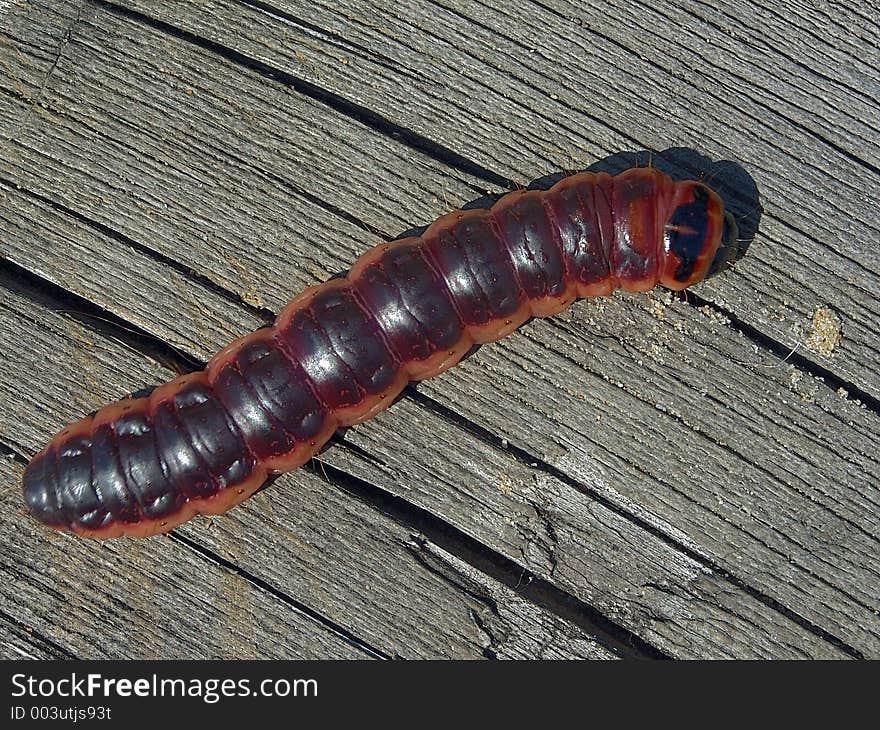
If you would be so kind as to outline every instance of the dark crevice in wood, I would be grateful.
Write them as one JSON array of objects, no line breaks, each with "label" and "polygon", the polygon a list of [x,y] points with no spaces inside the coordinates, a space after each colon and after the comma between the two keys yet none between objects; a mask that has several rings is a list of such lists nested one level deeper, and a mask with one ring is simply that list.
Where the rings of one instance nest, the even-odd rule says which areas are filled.
[{"label": "dark crevice in wood", "polygon": [[263,579],[247,571],[194,540],[173,530],[167,537],[172,540],[188,548],[203,558],[235,574],[255,587],[267,593],[297,612],[309,618],[324,629],[329,631],[350,645],[374,659],[390,659],[388,655],[357,636],[342,626],[293,598]]},{"label": "dark crevice in wood", "polygon": [[[369,504],[409,529],[419,530],[430,538],[443,535],[438,545],[490,576],[512,587],[525,598],[584,628],[608,649],[622,655],[645,658],[667,658],[664,654],[633,633],[607,619],[598,611],[542,579],[534,577],[523,568],[425,510],[325,463],[313,460],[310,469],[363,498]],[[176,372],[188,372],[203,369],[204,363],[183,353],[135,325],[7,260],[0,258],[0,288],[13,288],[22,295],[51,310],[60,310],[87,328],[102,336],[121,341],[133,349],[155,359]],[[228,568],[275,596],[314,617],[319,616],[271,585],[178,533],[172,532],[171,536]],[[20,459],[25,459],[15,450],[0,444],[0,448]],[[528,590],[519,586],[527,573],[531,580]],[[10,281],[10,275],[21,279]]]},{"label": "dark crevice in wood", "polygon": [[632,523],[673,549],[682,553],[692,560],[710,570],[767,607],[779,613],[806,630],[854,658],[863,659],[864,655],[857,649],[750,584],[709,557],[680,542],[656,526],[611,500],[601,493],[578,481],[538,456],[510,443],[463,415],[419,392],[410,386],[408,390],[408,396],[427,409],[482,441],[512,456],[522,463],[547,474],[595,500],[614,514]]},{"label": "dark crevice in wood", "polygon": [[13,291],[47,309],[59,313],[78,322],[88,329],[106,338],[121,342],[136,351],[149,357],[175,372],[184,373],[203,369],[204,363],[110,311],[32,272],[0,254],[0,287]]},{"label": "dark crevice in wood", "polygon": [[771,352],[783,361],[788,362],[822,382],[834,391],[845,390],[848,398],[857,400],[873,413],[880,415],[880,400],[857,386],[834,373],[816,362],[784,345],[741,319],[728,309],[710,300],[703,298],[689,290],[686,296],[679,295],[680,299],[696,308],[707,307],[727,318],[727,325],[761,347]]},{"label": "dark crevice in wood", "polygon": [[375,130],[458,170],[482,179],[493,185],[507,189],[514,189],[518,186],[515,182],[497,174],[447,147],[431,140],[406,127],[396,123],[365,107],[285,71],[272,66],[222,44],[202,37],[173,25],[105,0],[91,0],[98,6],[117,15],[147,26],[178,39],[209,51],[264,77],[280,83],[339,112],[371,129]]},{"label": "dark crevice in wood", "polygon": [[[489,644],[482,649],[483,656],[488,659],[499,659],[498,650],[509,636],[509,631],[499,609],[498,602],[481,586],[472,581],[458,571],[449,563],[438,559],[437,548],[422,535],[412,534],[404,544],[407,551],[420,565],[458,592],[462,592],[478,603],[478,607],[469,607],[469,616],[479,630],[487,637]],[[481,615],[485,611],[488,615]]]},{"label": "dark crevice in wood", "polygon": [[237,0],[239,4],[257,11],[286,24],[297,26],[308,34],[319,38],[321,42],[370,61],[392,72],[416,81],[422,81],[421,76],[409,70],[394,59],[377,52],[342,36],[335,32],[321,27],[294,15],[285,9],[257,0]]},{"label": "dark crevice in wood", "polygon": [[10,615],[4,611],[0,611],[0,619],[10,625],[29,638],[35,639],[32,643],[36,644],[39,642],[43,644],[56,654],[57,658],[62,659],[79,659],[76,655],[69,650],[53,641],[53,640],[24,623]]},{"label": "dark crevice in wood", "polygon": [[326,463],[315,464],[314,460],[303,467],[315,474],[324,477],[336,486],[398,523],[418,532],[439,547],[511,589],[516,593],[536,605],[582,628],[601,645],[623,658],[666,659],[670,657],[631,631],[609,619],[598,610],[536,575],[425,509],[364,480]]},{"label": "dark crevice in wood", "polygon": [[[29,457],[20,448],[15,445],[0,441],[0,458],[5,458],[11,461],[18,462],[24,466],[28,463]],[[9,438],[5,434],[3,438]]]},{"label": "dark crevice in wood", "polygon": [[95,231],[138,252],[163,265],[167,266],[184,277],[201,285],[226,300],[240,306],[250,313],[270,324],[276,317],[271,310],[250,304],[239,295],[178,260],[161,253],[89,217],[54,200],[25,188],[12,181],[0,176],[0,184],[7,186],[65,215],[69,216]]}]

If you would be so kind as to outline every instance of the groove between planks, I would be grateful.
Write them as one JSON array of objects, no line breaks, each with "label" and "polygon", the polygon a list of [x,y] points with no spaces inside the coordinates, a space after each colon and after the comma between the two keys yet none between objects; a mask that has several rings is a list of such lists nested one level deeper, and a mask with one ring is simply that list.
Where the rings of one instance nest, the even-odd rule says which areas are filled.
[{"label": "groove between planks", "polygon": [[[861,119],[877,118],[878,108],[846,97],[848,86],[836,92],[845,95],[839,104],[811,110],[809,120],[790,119],[779,98],[772,103],[748,98],[756,89],[767,95],[789,82],[771,75],[761,79],[769,90],[743,83],[743,67],[751,71],[755,64],[733,61],[751,52],[749,37],[709,25],[710,48],[731,46],[730,34],[740,46],[709,58],[699,57],[696,74],[670,70],[669,61],[704,45],[707,41],[675,43],[672,52],[652,54],[646,44],[637,52],[628,47],[633,35],[616,30],[645,22],[639,16],[616,18],[617,8],[609,5],[608,12],[581,18],[584,9],[558,3],[567,10],[505,19],[487,25],[492,17],[505,18],[505,11],[471,3],[445,7],[405,3],[404,22],[414,22],[422,32],[404,34],[400,18],[387,16],[379,5],[362,11],[351,7],[342,18],[333,7],[318,6],[308,17],[323,22],[330,32],[357,37],[353,42],[373,49],[395,47],[398,64],[420,70],[422,84],[396,78],[387,64],[371,69],[383,82],[370,84],[359,77],[369,59],[339,58],[320,45],[298,37],[295,23],[280,24],[260,11],[220,2],[200,13],[181,13],[174,5],[127,2],[124,6],[138,8],[148,18],[157,17],[249,54],[256,63],[293,68],[306,80],[342,97],[365,94],[380,108],[396,112],[394,123],[427,139],[448,139],[450,125],[460,125],[469,114],[490,114],[459,130],[457,145],[467,144],[493,185],[507,179],[529,179],[538,170],[579,167],[568,158],[543,154],[533,167],[489,172],[499,161],[486,159],[484,139],[496,140],[499,145],[525,137],[526,144],[511,151],[506,160],[527,162],[528,151],[540,147],[540,139],[551,140],[559,133],[543,110],[573,96],[572,79],[588,86],[581,97],[610,110],[606,114],[588,113],[584,105],[568,105],[560,116],[570,135],[555,143],[561,150],[596,149],[596,125],[607,125],[609,119],[620,118],[637,123],[632,107],[624,110],[602,83],[618,77],[617,92],[646,87],[645,95],[655,102],[659,83],[675,89],[661,99],[673,107],[662,115],[682,123],[671,132],[678,140],[689,125],[693,132],[690,138],[707,141],[705,124],[695,129],[693,119],[710,120],[724,128],[711,128],[720,145],[731,145],[747,168],[761,173],[758,186],[769,193],[768,229],[798,223],[787,211],[806,213],[813,228],[825,235],[787,245],[786,236],[781,236],[783,250],[767,249],[743,276],[713,282],[706,288],[712,299],[738,311],[743,319],[783,340],[799,335],[816,306],[832,303],[847,317],[850,331],[837,358],[825,360],[810,351],[806,355],[876,398],[880,392],[876,374],[864,366],[878,357],[876,338],[878,314],[874,298],[865,294],[875,288],[880,265],[870,240],[877,237],[869,207],[846,209],[863,198],[857,192],[877,183],[837,164],[821,168],[809,158],[802,177],[787,155],[809,144],[801,138],[821,114],[847,114],[850,108],[863,110]],[[797,297],[767,286],[766,263],[785,262],[776,269],[789,272],[795,262],[798,282],[808,295]],[[656,132],[629,134],[613,126],[598,155],[633,144],[661,149],[668,144],[654,144]],[[652,38],[675,39],[693,31],[677,16],[661,15],[643,29]],[[541,127],[498,129],[524,113],[517,108],[495,111],[501,101],[493,98],[504,89],[504,105],[521,104],[544,119]],[[768,127],[767,111],[793,129],[789,148],[779,146],[780,130],[756,139],[752,126]],[[739,107],[714,92],[731,79],[740,84],[729,88],[729,98],[747,101],[765,114]],[[590,59],[591,64],[568,73],[548,68],[550,48],[563,68],[572,67],[572,59]],[[459,113],[448,115],[439,105],[449,101],[436,95],[442,92],[463,95]],[[587,49],[570,28],[600,34],[597,44]],[[820,200],[804,200],[822,190],[835,191],[843,185],[853,193]],[[447,68],[462,84],[462,89],[443,83],[434,68]],[[695,107],[704,111],[698,116],[675,99],[691,100],[695,95],[708,97]],[[454,55],[447,35],[458,32],[457,52],[464,58],[451,61],[439,53]],[[486,64],[493,82],[491,86],[469,69]],[[817,279],[814,264],[828,260],[834,269]],[[499,60],[498,38],[517,47]],[[537,39],[553,31],[561,35],[539,50]],[[509,37],[510,29],[524,22],[528,28],[521,37]],[[710,76],[702,77],[719,58],[728,63]],[[871,272],[864,288],[858,268],[867,264]],[[267,35],[285,37],[284,43],[260,43]],[[536,79],[563,86],[554,94]],[[612,70],[600,75],[590,66],[598,62]],[[260,7],[295,8],[295,4],[261,3]],[[523,88],[545,101],[538,109]],[[765,307],[756,306],[754,290],[761,291]],[[480,22],[473,20],[473,6],[483,8]],[[759,143],[769,145],[771,151],[749,152]],[[738,128],[729,121],[741,117],[749,122]],[[644,110],[644,119],[656,118],[657,110]],[[575,121],[579,116],[590,120],[587,128]],[[865,131],[876,140],[876,124]],[[850,130],[846,122],[836,121],[838,129]],[[846,33],[846,25],[834,26],[838,34]],[[643,100],[636,97],[633,108],[641,108]],[[841,255],[848,249],[859,252],[854,256]],[[641,64],[660,73],[643,72]],[[378,15],[384,23],[368,21]],[[629,58],[639,59],[634,68]]]},{"label": "groove between planks", "polygon": [[[2,567],[13,576],[5,585],[23,597],[9,602],[30,622],[74,645],[79,655],[97,655],[71,633],[74,619],[52,614],[52,595],[62,600],[85,569],[91,576],[71,603],[99,613],[100,621],[89,626],[84,638],[102,646],[106,656],[153,656],[140,642],[96,643],[104,632],[125,631],[131,620],[127,613],[116,615],[100,605],[104,595],[92,586],[97,581],[106,581],[107,600],[115,600],[116,571],[136,577],[143,566],[137,560],[120,571],[120,566],[146,550],[158,566],[209,560],[199,569],[189,569],[193,575],[208,575],[200,591],[176,574],[156,597],[155,612],[174,612],[163,603],[172,600],[196,616],[202,612],[193,599],[220,603],[224,583],[244,582],[250,592],[260,596],[269,615],[285,616],[290,640],[278,642],[270,652],[259,642],[243,655],[241,645],[221,648],[202,647],[203,656],[339,656],[312,635],[326,634],[370,656],[484,656],[488,646],[498,657],[613,657],[574,624],[528,604],[508,588],[470,570],[445,551],[426,542],[423,549],[433,553],[437,566],[429,571],[418,567],[407,530],[347,499],[318,477],[300,472],[287,500],[276,500],[276,508],[288,506],[283,524],[271,507],[262,519],[263,529],[255,529],[243,512],[238,526],[225,520],[220,528],[206,519],[172,537],[107,543],[120,558],[111,568],[94,562],[96,543],[45,531],[25,516],[19,505],[20,464],[5,462],[15,474],[4,473],[6,510],[18,518],[0,521],[0,527],[9,537]],[[39,353],[86,347],[84,355],[106,363],[92,372],[108,388],[118,381],[120,363],[143,361],[138,368],[149,372],[157,366],[119,344],[89,334],[89,330],[62,315],[29,307],[10,320],[6,302],[0,305],[2,351],[11,352],[10,342],[23,337],[21,313],[30,311],[33,344],[10,359],[11,374],[0,377],[0,432],[24,415],[8,409],[18,400],[7,391],[26,381],[18,367],[39,368]],[[49,388],[39,399],[90,392],[96,383],[65,380],[56,394]],[[224,633],[259,630],[251,625],[252,618],[230,609]],[[189,627],[194,640],[178,637],[183,655],[199,656],[200,631]],[[20,422],[16,430],[31,453],[38,439]],[[449,579],[469,575],[470,593],[452,590]],[[44,579],[31,563],[38,558],[51,566]],[[16,297],[6,281],[14,307],[40,301]],[[175,637],[174,625],[159,621],[156,629]],[[72,553],[66,561],[53,552],[56,548]],[[487,624],[506,639],[485,633]],[[384,614],[388,606],[394,606],[393,622]],[[38,344],[43,341],[56,342],[52,351]],[[279,563],[278,546],[290,553]],[[218,572],[224,576],[218,586],[210,577]],[[49,401],[44,407],[49,419],[54,409]],[[472,596],[476,591],[485,597],[481,604]],[[35,599],[37,589],[51,594]],[[33,614],[36,607],[45,605],[44,613]],[[209,621],[203,630],[217,630]]]}]

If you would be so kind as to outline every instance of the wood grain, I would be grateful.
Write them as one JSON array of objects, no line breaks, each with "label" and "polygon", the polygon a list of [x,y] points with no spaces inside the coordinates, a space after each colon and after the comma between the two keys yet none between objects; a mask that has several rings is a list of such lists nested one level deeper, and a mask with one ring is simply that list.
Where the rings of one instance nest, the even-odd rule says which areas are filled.
[{"label": "wood grain", "polygon": [[[167,537],[97,543],[44,530],[25,515],[20,500],[21,459],[1,461],[4,550],[2,560],[4,610],[16,623],[32,627],[75,656],[226,658],[252,657],[339,658],[378,656],[472,658],[477,657],[612,658],[615,654],[600,646],[575,625],[526,602],[512,590],[473,570],[428,540],[350,498],[320,476],[301,471],[280,480],[227,518],[199,521]],[[0,379],[0,440],[30,455],[60,420],[69,418],[80,409],[93,409],[115,392],[173,375],[151,359],[48,307],[40,293],[0,275],[5,297],[0,306],[0,352],[13,353]]]},{"label": "wood grain", "polygon": [[[878,172],[878,50],[865,36],[877,22],[855,21],[853,7],[813,15],[795,1],[767,8],[755,3],[666,3],[660,9],[650,4],[535,2],[524,12],[500,1],[461,0],[347,3],[317,2],[306,10],[295,2],[238,3],[214,0],[193,13],[176,3],[127,0],[120,4],[185,29],[380,114],[382,118],[452,150],[485,171],[490,185],[506,178],[522,184],[551,170],[579,168],[620,149],[662,150],[676,146],[696,147],[715,159],[736,159],[756,179],[763,207],[762,240],[734,274],[706,284],[703,294],[790,349],[805,342],[816,307],[830,306],[840,315],[846,335],[832,357],[804,349],[810,361],[844,377],[876,399],[880,394],[880,380],[871,364],[879,358],[877,292],[880,270],[873,200],[862,192],[876,187]],[[364,220],[382,226],[365,211]]]},{"label": "wood grain", "polygon": [[[14,310],[2,349],[20,363],[1,377],[0,442],[22,456],[31,453],[65,421],[170,374],[167,368],[202,361],[227,341],[266,322],[295,291],[346,268],[358,252],[503,182],[585,164],[614,150],[699,143],[712,156],[738,159],[756,177],[765,211],[758,237],[737,269],[701,286],[702,310],[660,294],[583,303],[559,319],[537,322],[418,389],[374,422],[353,429],[322,457],[332,475],[290,474],[225,518],[186,526],[171,546],[270,589],[279,618],[291,602],[316,613],[323,631],[387,656],[610,656],[608,641],[628,635],[671,657],[819,657],[878,656],[877,474],[876,349],[876,231],[867,207],[846,192],[873,181],[872,68],[858,50],[866,40],[836,17],[826,22],[829,63],[804,52],[816,32],[811,17],[794,14],[788,36],[774,18],[762,29],[736,8],[673,4],[627,17],[554,3],[534,4],[517,25],[502,8],[467,3],[412,6],[398,18],[364,2],[340,12],[320,4],[313,13],[255,3],[125,3],[70,3],[33,4],[4,19],[1,57],[15,70],[0,80],[0,253],[7,262],[7,294],[31,292]],[[843,339],[829,358],[799,346],[796,366],[781,361],[772,345],[805,342],[818,306],[831,308],[842,323]],[[71,639],[66,618],[33,620],[25,604],[0,627],[25,647],[18,621],[79,655],[89,638]],[[327,639],[309,636],[280,655],[332,655]],[[515,571],[547,585],[547,601],[504,577]],[[780,176],[806,142],[815,158]],[[120,641],[112,655],[139,656],[145,647]],[[125,627],[99,595],[92,611]],[[824,376],[869,401],[863,405],[820,380]],[[645,41],[636,52],[624,22],[635,23]],[[810,85],[818,77],[832,102],[824,108]],[[556,615],[566,595],[577,605],[574,618]],[[16,393],[38,393],[39,408],[26,409]],[[382,513],[388,498],[397,498],[394,515]],[[58,650],[35,639],[33,653]]]}]

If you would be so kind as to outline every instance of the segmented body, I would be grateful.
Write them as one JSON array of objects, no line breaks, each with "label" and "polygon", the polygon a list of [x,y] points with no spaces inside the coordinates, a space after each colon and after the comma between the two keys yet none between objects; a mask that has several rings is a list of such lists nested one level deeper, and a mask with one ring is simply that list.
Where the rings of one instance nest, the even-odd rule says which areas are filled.
[{"label": "segmented body", "polygon": [[316,454],[338,428],[361,422],[387,407],[409,382],[437,375],[455,364],[474,344],[499,340],[530,318],[557,314],[578,298],[609,294],[617,288],[644,292],[659,284],[678,291],[702,279],[725,257],[731,223],[717,194],[699,182],[674,180],[653,169],[632,169],[617,175],[582,173],[565,178],[547,191],[517,191],[500,198],[493,208],[451,212],[434,222],[423,235],[381,244],[361,255],[347,276],[306,290],[287,305],[273,327],[259,330],[227,346],[210,360],[204,371],[185,375],[154,390],[148,397],[119,401],[64,429],[27,465],[23,489],[31,515],[49,526],[100,539],[122,535],[144,536],[167,531],[198,513],[220,514],[250,496],[270,474],[295,469]]}]

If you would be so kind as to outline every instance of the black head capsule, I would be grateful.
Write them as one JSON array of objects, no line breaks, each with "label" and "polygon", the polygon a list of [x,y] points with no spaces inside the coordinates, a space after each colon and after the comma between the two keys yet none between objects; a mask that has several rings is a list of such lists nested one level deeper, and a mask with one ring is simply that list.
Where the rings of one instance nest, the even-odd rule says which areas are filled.
[{"label": "black head capsule", "polygon": [[[669,206],[664,227],[662,258],[660,268],[660,283],[669,289],[680,290],[699,282],[706,277],[722,244],[726,215],[723,203],[716,193],[699,181],[677,181]],[[732,233],[735,241],[736,235],[735,229]]]}]

